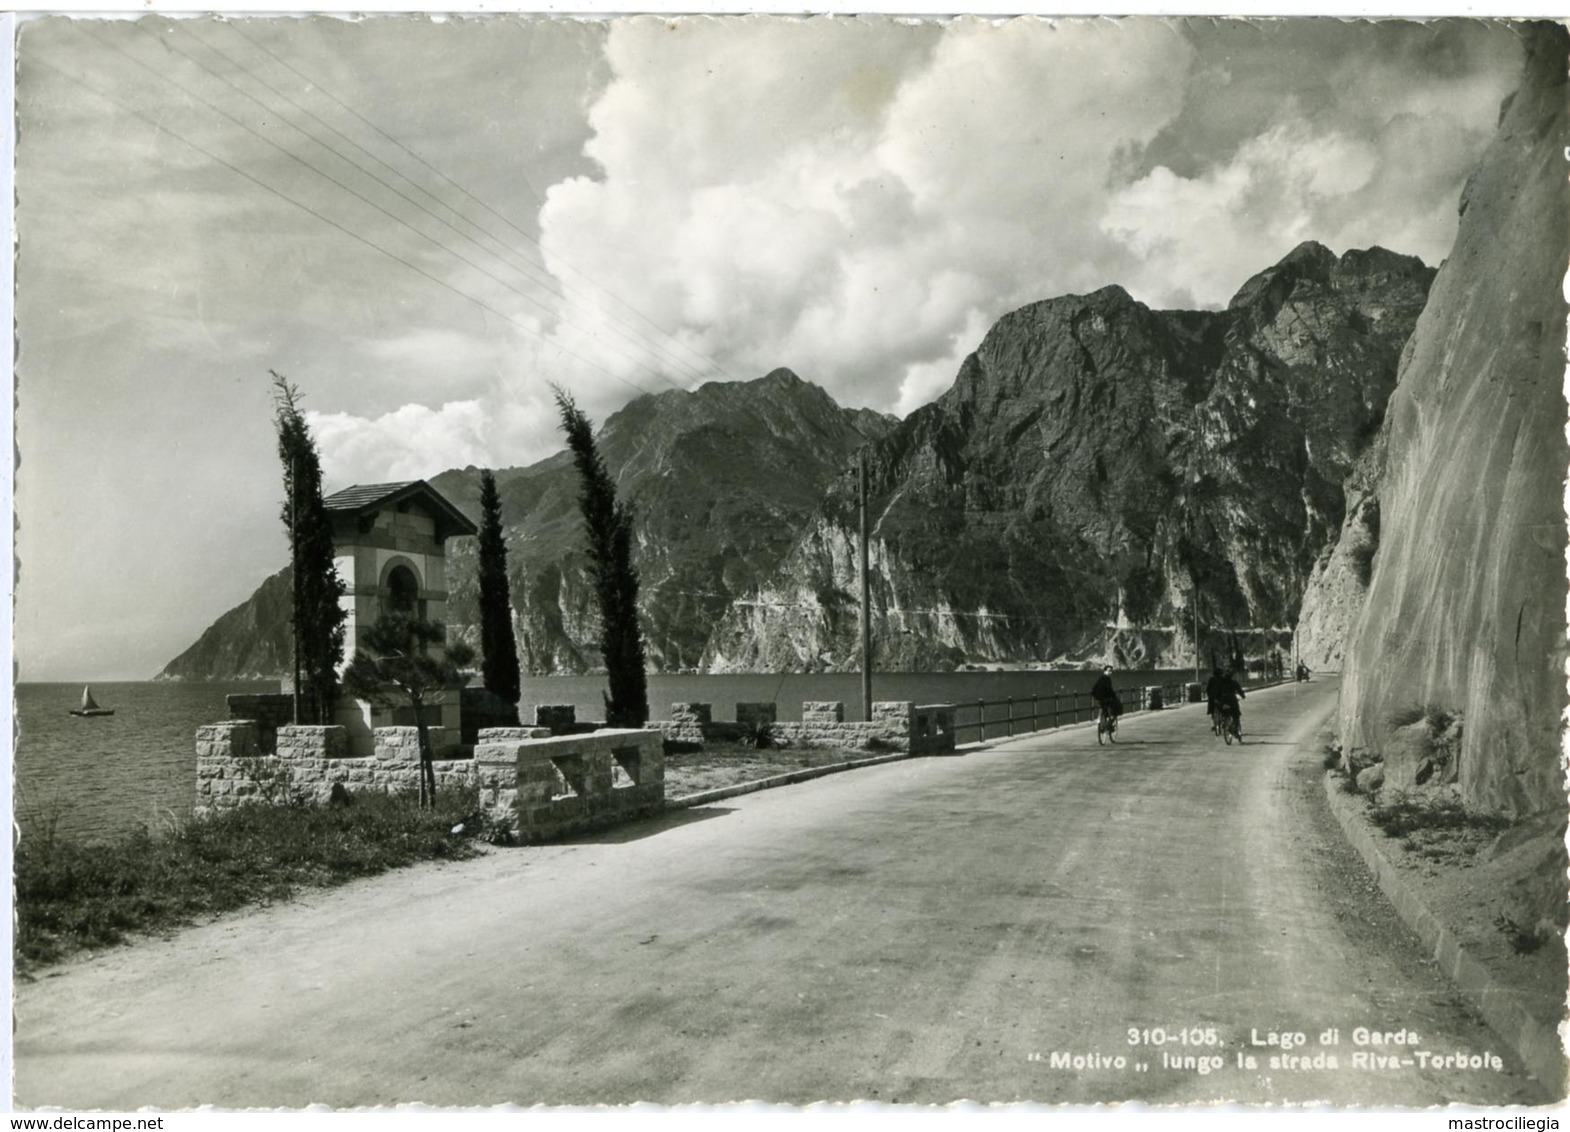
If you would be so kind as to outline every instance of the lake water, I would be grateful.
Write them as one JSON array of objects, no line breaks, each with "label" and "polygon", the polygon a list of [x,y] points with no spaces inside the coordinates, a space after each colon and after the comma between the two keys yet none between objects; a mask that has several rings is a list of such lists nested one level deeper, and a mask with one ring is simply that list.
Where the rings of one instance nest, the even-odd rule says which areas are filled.
[{"label": "lake water", "polygon": [[[82,684],[25,683],[15,687],[19,737],[14,774],[16,819],[24,836],[53,820],[57,834],[85,841],[107,838],[145,826],[159,829],[190,814],[195,800],[195,730],[227,717],[226,694],[277,690],[276,683],[145,683],[93,684],[95,699],[116,715],[82,719],[68,714],[80,704]],[[648,682],[652,719],[669,719],[671,702],[710,702],[715,720],[733,719],[736,702],[767,701],[777,702],[780,721],[799,721],[802,701],[843,700],[848,720],[860,717],[860,677],[855,674],[762,674],[706,675],[651,674]],[[879,673],[873,679],[873,700],[909,700],[920,704],[989,701],[1087,691],[1097,675],[1092,672],[962,672],[937,674]],[[532,720],[536,704],[575,704],[579,719],[603,719],[604,676],[526,678],[520,707],[524,720]],[[1119,688],[1189,679],[1192,673],[1130,672],[1115,676]]]}]

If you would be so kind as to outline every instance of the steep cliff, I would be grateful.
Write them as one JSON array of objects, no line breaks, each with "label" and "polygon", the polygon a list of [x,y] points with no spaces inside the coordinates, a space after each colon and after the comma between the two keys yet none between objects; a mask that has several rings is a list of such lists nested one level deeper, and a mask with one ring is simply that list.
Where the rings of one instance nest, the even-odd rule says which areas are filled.
[{"label": "steep cliff", "polygon": [[278,679],[290,673],[292,662],[290,615],[292,569],[287,567],[266,579],[250,598],[222,615],[187,649],[160,671],[158,679],[181,680],[223,680]]},{"label": "steep cliff", "polygon": [[[1562,815],[1565,802],[1559,752],[1560,720],[1565,701],[1565,403],[1563,398],[1567,229],[1563,143],[1570,134],[1566,105],[1565,65],[1570,35],[1558,25],[1533,25],[1523,83],[1504,115],[1498,135],[1465,190],[1458,238],[1433,287],[1390,403],[1386,468],[1379,486],[1380,534],[1368,596],[1347,648],[1341,708],[1343,745],[1385,762],[1386,783],[1407,788],[1431,776],[1454,780],[1470,802],[1517,812]],[[1424,739],[1444,727],[1453,733],[1459,718],[1463,741],[1440,750]],[[1548,880],[1562,902],[1563,870]]]},{"label": "steep cliff", "polygon": [[[623,495],[635,508],[647,652],[653,666],[666,670],[696,667],[712,627],[735,596],[746,592],[789,551],[832,479],[860,445],[889,431],[894,419],[870,411],[842,409],[820,388],[781,368],[755,381],[709,383],[692,392],[675,391],[638,398],[605,421],[598,438],[600,450]],[[530,466],[496,471],[509,549],[509,568],[521,664],[528,673],[585,672],[600,666],[593,592],[587,578],[576,474],[565,451]],[[161,674],[167,678],[224,679],[240,675],[279,676],[289,667],[287,589],[277,590],[277,577],[227,615]],[[477,645],[477,577],[474,539],[454,539],[447,546],[448,621],[454,634]],[[467,468],[434,476],[433,485],[473,518],[478,518],[479,468]]]},{"label": "steep cliff", "polygon": [[[1197,592],[1203,650],[1221,650],[1230,631],[1255,651],[1285,641],[1314,563],[1344,521],[1343,481],[1380,427],[1401,354],[1434,274],[1417,260],[1376,248],[1337,256],[1310,242],[1246,283],[1224,312],[1159,312],[1138,303],[1119,287],[1031,304],[1002,318],[961,368],[953,388],[872,445],[869,458],[874,537],[874,615],[880,667],[926,667],[980,659],[1080,660],[1103,657],[1125,664],[1189,662]],[[856,657],[855,476],[838,477],[816,520],[781,566],[748,601],[736,603],[714,635],[704,661],[714,668],[841,667]]]},{"label": "steep cliff", "polygon": [[[746,592],[786,554],[830,481],[861,444],[888,431],[894,420],[871,411],[842,409],[826,392],[784,368],[751,382],[710,383],[693,392],[673,391],[637,399],[607,419],[598,437],[599,449],[623,496],[635,510],[644,630],[648,660],[659,671],[698,667],[712,626],[735,597]],[[528,673],[583,672],[598,668],[597,614],[586,568],[576,474],[564,453],[520,472],[497,474],[504,523],[512,534],[509,558],[521,662]],[[461,629],[476,620],[474,548],[465,542],[449,558],[450,620]],[[442,475],[435,484],[468,510],[477,498],[477,470]]]},{"label": "steep cliff", "polygon": [[[1379,430],[1401,353],[1434,275],[1417,260],[1375,248],[1339,256],[1309,242],[1245,284],[1225,312],[1154,312],[1117,287],[1034,303],[1002,318],[960,370],[952,390],[903,421],[838,407],[824,391],[781,369],[765,377],[640,398],[606,420],[598,442],[608,466],[636,513],[647,656],[657,669],[842,669],[858,663],[855,454],[867,446],[874,503],[874,615],[880,668],[941,670],[967,661],[1111,659],[1125,665],[1190,663],[1197,592],[1202,653],[1230,654],[1234,632],[1251,656],[1286,642],[1312,568],[1345,519],[1343,481]],[[498,471],[522,666],[530,673],[591,671],[600,665],[573,469],[564,452],[532,466]],[[285,610],[268,617],[247,605],[181,664],[182,675],[226,678],[251,646],[234,635],[287,639]],[[474,546],[457,539],[448,548],[449,625],[471,638],[476,606]],[[478,512],[478,468],[440,474],[433,484],[472,516]]]},{"label": "steep cliff", "polygon": [[1356,463],[1343,486],[1346,500],[1345,517],[1336,541],[1325,548],[1315,566],[1305,591],[1294,636],[1298,658],[1314,671],[1339,671],[1342,666],[1347,642],[1363,607],[1379,547],[1381,523],[1378,483],[1383,474],[1388,446],[1387,432],[1383,429]]}]

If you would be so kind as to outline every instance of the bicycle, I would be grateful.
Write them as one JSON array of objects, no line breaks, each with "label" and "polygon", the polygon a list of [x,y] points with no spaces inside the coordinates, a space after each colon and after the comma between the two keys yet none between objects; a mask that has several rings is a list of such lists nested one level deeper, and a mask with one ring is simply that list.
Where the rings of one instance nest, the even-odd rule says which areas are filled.
[{"label": "bicycle", "polygon": [[1211,712],[1213,734],[1221,737],[1226,745],[1230,745],[1235,740],[1241,745],[1243,741],[1241,733],[1240,712],[1237,708],[1229,709],[1219,708]]},{"label": "bicycle", "polygon": [[1115,743],[1115,734],[1117,727],[1117,716],[1110,705],[1105,705],[1101,708],[1097,726],[1097,734],[1098,746],[1107,743]]}]

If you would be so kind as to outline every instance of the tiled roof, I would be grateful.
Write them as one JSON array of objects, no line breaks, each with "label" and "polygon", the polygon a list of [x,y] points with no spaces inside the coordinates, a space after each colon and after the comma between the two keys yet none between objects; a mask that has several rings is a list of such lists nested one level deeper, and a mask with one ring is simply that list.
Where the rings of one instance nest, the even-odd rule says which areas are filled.
[{"label": "tiled roof", "polygon": [[436,513],[438,539],[456,535],[475,535],[478,531],[477,525],[447,499],[423,480],[370,485],[353,485],[323,499],[325,509],[331,513],[352,515],[402,503],[416,497],[422,497]]},{"label": "tiled roof", "polygon": [[344,510],[355,511],[382,501],[386,497],[396,494],[420,481],[403,481],[394,483],[363,485],[355,485],[337,492],[323,500],[324,505],[328,511]]}]

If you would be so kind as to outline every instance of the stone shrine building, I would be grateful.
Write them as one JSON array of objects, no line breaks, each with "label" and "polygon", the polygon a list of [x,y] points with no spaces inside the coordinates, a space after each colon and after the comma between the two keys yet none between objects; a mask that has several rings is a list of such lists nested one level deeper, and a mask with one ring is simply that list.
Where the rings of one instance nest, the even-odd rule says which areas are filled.
[{"label": "stone shrine building", "polygon": [[[453,536],[476,536],[477,526],[424,480],[352,486],[323,499],[333,527],[336,571],[347,587],[341,603],[346,612],[345,663],[352,658],[366,630],[386,612],[401,611],[445,627],[446,621],[445,542]],[[372,727],[416,725],[412,707],[386,709],[341,696],[333,720],[347,728],[351,753],[368,757],[372,752]],[[461,730],[461,695],[456,688],[445,696],[443,704],[426,707],[434,750],[459,742]],[[440,645],[430,647],[439,658]]]}]

